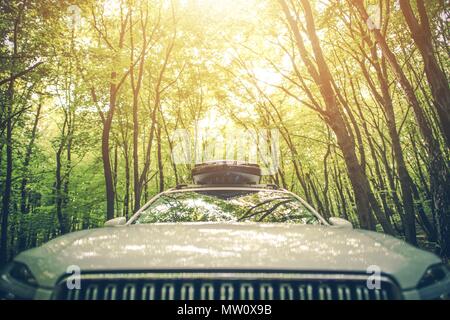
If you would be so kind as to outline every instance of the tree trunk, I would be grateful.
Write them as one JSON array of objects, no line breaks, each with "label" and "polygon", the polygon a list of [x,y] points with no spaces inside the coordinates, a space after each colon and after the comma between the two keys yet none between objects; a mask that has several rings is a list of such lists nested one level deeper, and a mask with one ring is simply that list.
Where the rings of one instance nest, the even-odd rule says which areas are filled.
[{"label": "tree trunk", "polygon": [[[145,24],[141,20],[142,34],[143,38],[142,43],[141,55],[139,61],[137,80],[135,79],[134,72],[134,52],[135,50],[133,32],[133,24],[132,19],[133,15],[131,12],[130,17],[130,26],[131,60],[130,77],[133,96],[132,110],[133,118],[133,171],[134,193],[134,212],[138,211],[140,207],[142,185],[140,181],[139,166],[139,152],[138,154],[139,147],[138,143],[139,135],[139,97],[143,76],[145,60],[145,52],[147,45],[146,29],[147,17],[145,17]],[[140,19],[143,19],[142,15]]]},{"label": "tree trunk", "polygon": [[138,116],[138,93],[135,92],[133,95],[133,170],[134,192],[134,212],[136,212],[140,207],[141,191],[141,187],[139,179],[139,158],[138,151],[139,147],[138,142],[139,131]]},{"label": "tree trunk", "polygon": [[6,106],[5,110],[6,124],[6,168],[2,204],[0,250],[0,266],[8,261],[8,220],[10,213],[12,182],[13,161],[12,134],[13,129],[12,126],[13,108],[14,98],[14,92],[16,65],[15,58],[18,52],[18,38],[20,25],[22,21],[22,17],[27,1],[24,1],[19,8],[17,17],[14,21],[13,34],[12,39],[13,47],[12,52],[13,58],[11,66],[9,82],[6,97]]},{"label": "tree trunk", "polygon": [[161,127],[158,121],[157,126],[157,136],[156,134],[157,140],[157,159],[158,163],[159,179],[159,192],[163,192],[164,190],[164,175],[162,159],[161,132]]},{"label": "tree trunk", "polygon": [[111,166],[110,153],[110,134],[112,123],[112,121],[116,105],[117,91],[116,84],[117,72],[111,72],[110,92],[109,109],[104,124],[102,134],[102,157],[105,181],[106,195],[107,209],[106,216],[107,220],[113,219],[115,212],[114,208],[115,206],[115,196],[114,185]]},{"label": "tree trunk", "polygon": [[6,112],[6,169],[4,186],[2,204],[1,236],[0,243],[0,266],[7,262],[8,258],[8,220],[10,212],[10,206],[12,183],[12,172],[13,168],[12,149],[12,107],[14,96],[14,80],[11,80],[9,84],[7,93]]},{"label": "tree trunk", "polygon": [[62,213],[63,202],[61,169],[62,169],[61,155],[63,148],[63,141],[60,146],[56,153],[56,168],[55,172],[56,176],[55,187],[55,197],[56,213],[60,228],[61,235],[67,233],[66,225],[66,221],[63,211]]},{"label": "tree trunk", "polygon": [[69,131],[68,126],[68,115],[66,112],[64,122],[62,129],[58,148],[56,151],[56,157],[55,180],[55,185],[54,183],[55,190],[54,192],[55,196],[55,200],[56,214],[60,229],[60,234],[65,234],[67,231],[67,223],[66,218],[63,212],[63,200],[64,196],[63,192],[62,163],[62,153],[66,144],[67,140],[66,129]]},{"label": "tree trunk", "polygon": [[[113,174],[111,169],[110,148],[110,133],[117,100],[118,91],[130,72],[125,72],[119,80],[117,76],[117,72],[114,70],[110,73],[109,90],[109,110],[104,113],[100,110],[99,113],[103,123],[102,136],[102,159],[105,182],[106,202],[106,219],[109,220],[114,218],[115,214],[115,195]],[[126,30],[127,32],[130,19],[130,11],[125,13],[121,9],[120,14],[120,22],[119,39],[117,48],[113,48],[108,41],[108,45],[113,51],[120,52],[124,45]],[[91,94],[95,103],[97,103],[96,95],[94,89],[91,87]],[[105,36],[100,32],[99,37],[105,39]]]},{"label": "tree trunk", "polygon": [[22,215],[29,213],[29,207],[27,204],[27,195],[28,173],[28,167],[30,163],[32,152],[36,135],[37,127],[40,115],[42,104],[38,103],[37,109],[34,121],[30,140],[27,146],[23,163],[23,175],[21,183],[21,197],[20,206],[21,214],[19,220],[18,243],[18,251],[20,252],[26,248],[26,236],[27,232],[25,226],[26,221]]},{"label": "tree trunk", "polygon": [[26,201],[27,199],[27,195],[28,173],[28,168],[31,158],[33,148],[36,135],[37,127],[40,115],[42,105],[38,103],[38,105],[34,121],[30,140],[27,146],[25,155],[23,163],[23,177],[21,183],[21,198],[20,207],[22,213],[28,213]]},{"label": "tree trunk", "polygon": [[129,210],[130,190],[130,170],[129,159],[128,144],[129,143],[125,142],[124,150],[125,166],[125,185],[124,206],[124,215],[127,220],[128,220],[129,216]]},{"label": "tree trunk", "polygon": [[[66,211],[69,203],[69,194],[70,178],[72,166],[72,152],[73,136],[75,128],[75,112],[72,110],[68,110],[68,132],[66,148],[66,161],[64,174],[63,179],[62,205],[62,207]],[[65,232],[72,232],[73,220],[69,221],[67,216],[65,216]]]}]

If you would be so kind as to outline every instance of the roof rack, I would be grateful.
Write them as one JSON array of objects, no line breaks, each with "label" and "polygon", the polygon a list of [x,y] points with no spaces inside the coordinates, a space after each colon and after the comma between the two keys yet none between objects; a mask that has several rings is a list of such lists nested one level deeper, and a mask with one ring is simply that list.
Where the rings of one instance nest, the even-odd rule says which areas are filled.
[{"label": "roof rack", "polygon": [[256,188],[267,189],[280,190],[280,189],[277,185],[273,184],[179,184],[175,187],[168,190],[172,190],[194,189],[209,188],[230,188],[234,187],[239,188]]}]

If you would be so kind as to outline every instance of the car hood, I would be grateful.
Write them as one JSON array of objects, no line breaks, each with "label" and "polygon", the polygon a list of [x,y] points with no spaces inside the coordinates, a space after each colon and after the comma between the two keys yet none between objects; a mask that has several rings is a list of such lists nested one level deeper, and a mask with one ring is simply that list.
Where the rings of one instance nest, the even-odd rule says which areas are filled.
[{"label": "car hood", "polygon": [[169,223],[165,224],[134,225],[87,230],[73,233],[59,237],[38,248],[26,251],[18,255],[15,260],[26,263],[41,285],[45,287],[52,287],[65,274],[68,267],[74,265],[80,267],[82,273],[94,271],[131,270],[168,270],[187,269],[200,270],[223,269],[246,270],[281,270],[366,273],[369,266],[378,266],[383,273],[392,276],[404,290],[415,287],[428,266],[440,262],[439,258],[433,254],[420,250],[397,239],[383,234],[362,230],[323,226],[283,224],[237,223]]}]

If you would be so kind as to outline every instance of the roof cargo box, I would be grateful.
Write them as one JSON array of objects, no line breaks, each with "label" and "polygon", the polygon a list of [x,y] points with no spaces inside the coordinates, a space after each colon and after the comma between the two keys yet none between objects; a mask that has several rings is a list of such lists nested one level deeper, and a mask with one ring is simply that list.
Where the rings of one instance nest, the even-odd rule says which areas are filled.
[{"label": "roof cargo box", "polygon": [[195,167],[192,171],[192,175],[194,184],[228,184],[232,185],[241,184],[259,184],[261,176],[261,170],[258,164],[255,164],[238,161],[220,160],[216,161],[211,161],[195,165]]}]

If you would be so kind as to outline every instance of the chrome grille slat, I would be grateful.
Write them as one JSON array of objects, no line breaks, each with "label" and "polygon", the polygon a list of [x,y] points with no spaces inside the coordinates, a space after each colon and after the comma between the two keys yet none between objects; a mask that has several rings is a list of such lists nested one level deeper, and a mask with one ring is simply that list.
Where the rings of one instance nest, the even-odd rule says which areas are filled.
[{"label": "chrome grille slat", "polygon": [[201,285],[200,294],[200,299],[203,300],[213,300],[214,298],[214,288],[213,284],[209,283],[205,283]]},{"label": "chrome grille slat", "polygon": [[359,286],[357,286],[356,289],[356,300],[363,300],[363,287]]},{"label": "chrome grille slat", "polygon": [[73,300],[80,300],[80,291],[82,290],[72,290],[75,291],[73,296]]},{"label": "chrome grille slat", "polygon": [[375,300],[382,300],[381,294],[380,290],[374,290]]},{"label": "chrome grille slat", "polygon": [[273,298],[273,286],[269,283],[262,283],[260,286],[260,300],[272,300]]},{"label": "chrome grille slat", "polygon": [[280,295],[280,300],[293,300],[294,295],[292,287],[290,284],[289,284],[284,283],[280,285],[279,293]]},{"label": "chrome grille slat", "polygon": [[162,286],[161,295],[161,299],[164,300],[174,300],[175,296],[175,285],[172,283],[167,283]]},{"label": "chrome grille slat", "polygon": [[332,290],[330,286],[326,285],[320,285],[319,288],[319,300],[332,300],[333,298],[332,294]]},{"label": "chrome grille slat", "polygon": [[136,296],[136,284],[132,283],[129,283],[125,285],[122,291],[122,299],[125,300],[135,300]]},{"label": "chrome grille slat", "polygon": [[98,299],[107,300],[384,300],[401,298],[398,288],[389,279],[384,279],[381,284],[381,289],[368,290],[364,277],[354,277],[345,275],[325,276],[297,275],[291,278],[275,276],[271,277],[267,274],[263,277],[240,273],[235,276],[231,273],[226,277],[216,277],[212,276],[204,277],[202,273],[196,278],[194,273],[179,273],[177,277],[173,275],[167,277],[153,276],[149,274],[145,277],[126,276],[126,274],[121,278],[114,276],[109,278],[105,275],[88,275],[81,279],[82,288],[78,290],[68,290],[65,282],[61,281],[57,288],[55,298],[63,300],[94,300]]},{"label": "chrome grille slat", "polygon": [[87,288],[86,293],[87,300],[97,300],[98,288],[98,286],[94,284],[90,284]]},{"label": "chrome grille slat", "polygon": [[195,289],[193,284],[189,283],[186,283],[182,285],[181,290],[181,300],[193,300],[194,298]]},{"label": "chrome grille slat", "polygon": [[223,283],[220,288],[220,300],[233,300],[234,294],[234,289],[233,284],[229,283]]},{"label": "chrome grille slat", "polygon": [[254,292],[253,285],[249,283],[242,283],[240,286],[240,299],[243,300],[254,300]]},{"label": "chrome grille slat", "polygon": [[312,300],[314,299],[313,290],[313,286],[310,284],[308,284],[306,288],[307,295],[307,299],[305,300]]},{"label": "chrome grille slat", "polygon": [[117,290],[117,286],[113,284],[111,284],[106,286],[104,291],[103,298],[105,300],[115,300],[116,298]]},{"label": "chrome grille slat", "polygon": [[351,291],[349,287],[347,286],[340,285],[337,287],[338,293],[338,300],[350,300],[351,298]]},{"label": "chrome grille slat", "polygon": [[143,285],[141,295],[141,299],[144,300],[154,300],[155,298],[155,288],[154,284],[151,284],[147,283]]}]

